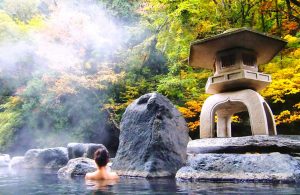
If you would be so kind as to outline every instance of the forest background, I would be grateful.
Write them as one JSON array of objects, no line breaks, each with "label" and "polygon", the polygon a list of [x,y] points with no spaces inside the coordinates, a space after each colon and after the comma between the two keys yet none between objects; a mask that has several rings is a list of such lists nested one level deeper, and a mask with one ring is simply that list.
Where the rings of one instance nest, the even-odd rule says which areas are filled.
[{"label": "forest background", "polygon": [[[190,130],[190,136],[194,139],[199,137],[199,117],[204,100],[208,97],[204,89],[207,79],[213,72],[202,69],[192,69],[188,64],[190,42],[224,32],[231,28],[247,27],[285,39],[288,43],[285,49],[270,62],[259,67],[260,71],[272,75],[272,83],[259,93],[266,99],[274,113],[279,134],[300,134],[300,1],[296,0],[134,0],[90,0],[86,1],[56,0],[0,0],[0,152],[20,153],[30,148],[64,145],[70,142],[92,142],[110,144],[117,141],[109,139],[111,133],[118,134],[121,117],[126,108],[133,100],[146,93],[157,91],[170,99],[184,116]],[[248,135],[250,127],[248,113],[241,113],[233,117],[233,135]]]}]

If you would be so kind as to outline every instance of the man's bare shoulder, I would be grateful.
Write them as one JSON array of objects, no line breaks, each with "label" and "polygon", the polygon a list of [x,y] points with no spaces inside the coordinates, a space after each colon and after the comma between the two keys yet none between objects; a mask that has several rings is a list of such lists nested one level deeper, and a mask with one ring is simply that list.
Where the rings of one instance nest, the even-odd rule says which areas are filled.
[{"label": "man's bare shoulder", "polygon": [[114,172],[102,173],[102,174],[98,172],[90,172],[92,173],[88,173],[85,175],[85,179],[90,180],[110,180],[119,179],[119,176]]},{"label": "man's bare shoulder", "polygon": [[110,175],[110,179],[119,179],[119,177],[116,172],[111,172]]},{"label": "man's bare shoulder", "polygon": [[86,173],[85,178],[85,179],[90,180],[94,180],[94,178],[95,174],[92,172],[88,173]]},{"label": "man's bare shoulder", "polygon": [[91,179],[91,173],[86,173],[85,178],[86,179]]}]

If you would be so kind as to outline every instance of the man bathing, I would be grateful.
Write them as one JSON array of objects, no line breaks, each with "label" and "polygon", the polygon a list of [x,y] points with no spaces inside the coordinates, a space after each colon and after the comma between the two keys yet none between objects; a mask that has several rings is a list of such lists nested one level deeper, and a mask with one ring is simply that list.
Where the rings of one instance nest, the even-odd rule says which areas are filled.
[{"label": "man bathing", "polygon": [[107,167],[107,163],[109,162],[109,153],[106,148],[99,148],[94,154],[94,159],[97,165],[97,169],[95,172],[87,173],[85,177],[85,179],[90,180],[115,180],[119,178],[117,174],[115,172],[111,172],[109,167]]}]

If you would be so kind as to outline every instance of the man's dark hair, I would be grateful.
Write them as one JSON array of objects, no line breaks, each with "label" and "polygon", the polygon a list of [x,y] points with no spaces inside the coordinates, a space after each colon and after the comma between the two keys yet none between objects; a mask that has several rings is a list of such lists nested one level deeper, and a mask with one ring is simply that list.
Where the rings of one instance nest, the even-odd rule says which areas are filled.
[{"label": "man's dark hair", "polygon": [[97,167],[101,167],[106,166],[109,161],[109,153],[105,147],[102,147],[95,151],[94,155],[94,159],[96,163],[99,166]]}]

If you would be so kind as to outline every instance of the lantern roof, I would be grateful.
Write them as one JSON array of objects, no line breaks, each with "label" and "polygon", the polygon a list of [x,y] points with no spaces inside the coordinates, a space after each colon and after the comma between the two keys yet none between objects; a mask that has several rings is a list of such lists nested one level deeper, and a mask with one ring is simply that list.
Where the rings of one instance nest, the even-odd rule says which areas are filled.
[{"label": "lantern roof", "polygon": [[216,58],[217,53],[224,50],[235,48],[243,48],[253,50],[257,55],[257,65],[268,63],[276,54],[282,50],[287,43],[285,40],[272,36],[252,30],[248,28],[240,28],[236,29],[231,29],[220,34],[207,38],[195,41],[191,43],[190,50],[189,63],[191,67],[199,68],[214,69],[214,65]]}]

